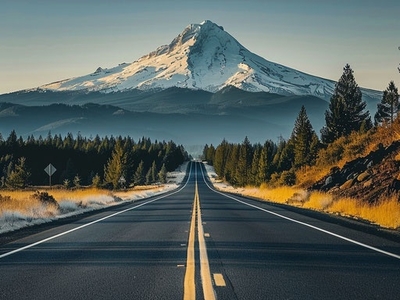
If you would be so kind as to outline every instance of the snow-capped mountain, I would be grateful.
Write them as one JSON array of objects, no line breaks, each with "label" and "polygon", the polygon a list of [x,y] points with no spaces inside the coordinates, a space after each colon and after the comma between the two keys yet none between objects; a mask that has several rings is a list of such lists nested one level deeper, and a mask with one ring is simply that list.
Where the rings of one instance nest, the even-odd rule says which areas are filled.
[{"label": "snow-capped mountain", "polygon": [[124,63],[112,68],[107,69],[99,67],[94,73],[85,76],[64,80],[41,86],[40,89],[58,91],[69,91],[80,90],[110,92],[115,91],[125,91],[133,89],[147,90],[152,89],[165,89],[173,86],[215,92],[229,85],[251,92],[262,91],[286,95],[312,95],[326,99],[332,94],[335,85],[333,81],[320,78],[271,62],[249,51],[221,27],[210,21],[205,21],[200,24],[191,24],[168,45],[161,46],[152,52],[131,63]]}]

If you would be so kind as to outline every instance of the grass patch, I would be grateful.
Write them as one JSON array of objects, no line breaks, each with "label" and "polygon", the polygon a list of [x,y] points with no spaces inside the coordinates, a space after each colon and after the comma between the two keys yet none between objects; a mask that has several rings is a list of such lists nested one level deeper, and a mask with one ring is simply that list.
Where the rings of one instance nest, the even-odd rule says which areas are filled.
[{"label": "grass patch", "polygon": [[333,202],[332,205],[327,208],[327,211],[334,213],[338,213],[342,215],[354,217],[363,219],[379,225],[383,227],[392,228],[400,228],[400,203],[394,195],[393,197],[383,200],[382,200],[376,204],[371,204],[357,200],[346,198],[339,199]]},{"label": "grass patch", "polygon": [[263,184],[260,188],[252,187],[248,187],[244,188],[239,191],[240,195],[248,196],[268,201],[295,206],[300,206],[309,209],[342,215],[342,216],[365,220],[382,227],[394,229],[400,228],[400,203],[396,196],[383,200],[375,204],[371,204],[362,201],[349,198],[343,198],[335,199],[333,195],[317,191],[309,192],[300,188],[284,186],[275,188],[271,188]]}]

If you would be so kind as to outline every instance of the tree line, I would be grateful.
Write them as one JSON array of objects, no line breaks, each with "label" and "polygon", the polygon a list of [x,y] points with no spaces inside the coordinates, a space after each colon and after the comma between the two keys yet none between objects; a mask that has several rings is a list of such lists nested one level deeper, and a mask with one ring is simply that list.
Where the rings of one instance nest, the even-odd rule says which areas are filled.
[{"label": "tree line", "polygon": [[49,185],[49,178],[44,169],[51,163],[57,170],[51,178],[52,184],[64,185],[66,187],[93,186],[113,189],[135,185],[151,184],[157,182],[166,182],[167,171],[172,171],[188,159],[188,155],[183,146],[177,145],[172,141],[153,142],[148,138],[143,137],[136,142],[131,137],[99,137],[89,138],[83,137],[79,134],[75,137],[70,133],[65,136],[48,134],[46,138],[30,136],[26,139],[17,136],[16,132],[12,131],[6,139],[0,134],[0,188],[23,188],[29,185]]},{"label": "tree line", "polygon": [[377,109],[373,123],[370,114],[366,107],[366,102],[362,100],[362,93],[354,77],[354,72],[349,64],[345,64],[342,75],[336,84],[334,92],[330,100],[329,106],[325,113],[325,126],[320,130],[321,138],[315,132],[307,115],[306,109],[303,105],[294,123],[294,127],[290,138],[286,140],[282,138],[276,143],[268,139],[264,144],[251,144],[247,137],[240,143],[229,143],[224,139],[217,147],[206,145],[203,150],[203,158],[213,165],[217,175],[235,186],[258,185],[269,182],[276,184],[294,185],[296,181],[296,171],[302,168],[310,167],[316,164],[319,151],[326,148],[329,144],[342,137],[347,136],[354,132],[364,133],[378,126],[390,126],[397,116],[400,107],[398,90],[393,81],[390,82],[382,97],[381,102],[377,104]]}]

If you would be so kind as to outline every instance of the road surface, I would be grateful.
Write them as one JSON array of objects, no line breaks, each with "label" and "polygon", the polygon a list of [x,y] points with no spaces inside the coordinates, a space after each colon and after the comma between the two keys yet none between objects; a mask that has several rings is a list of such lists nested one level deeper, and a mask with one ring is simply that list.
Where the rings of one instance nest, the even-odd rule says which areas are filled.
[{"label": "road surface", "polygon": [[400,240],[394,238],[390,239],[350,228],[327,217],[314,217],[310,214],[302,214],[295,210],[214,191],[207,179],[202,164],[192,162],[189,168],[187,177],[180,188],[170,193],[92,214],[71,222],[66,222],[0,246],[0,299],[253,299],[400,299]]}]

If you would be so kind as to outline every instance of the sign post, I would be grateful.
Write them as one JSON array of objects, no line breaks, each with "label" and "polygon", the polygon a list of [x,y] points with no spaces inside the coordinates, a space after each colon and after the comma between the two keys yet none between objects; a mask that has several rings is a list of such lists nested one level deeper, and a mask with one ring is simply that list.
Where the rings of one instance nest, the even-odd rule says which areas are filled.
[{"label": "sign post", "polygon": [[49,176],[49,185],[51,188],[51,176],[55,173],[57,169],[50,163],[44,170]]}]

